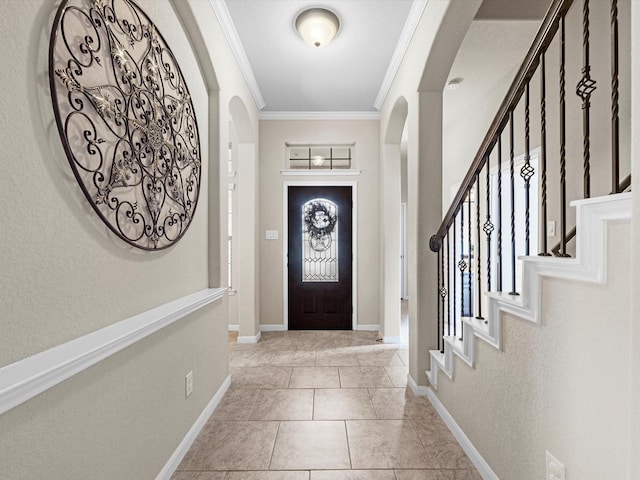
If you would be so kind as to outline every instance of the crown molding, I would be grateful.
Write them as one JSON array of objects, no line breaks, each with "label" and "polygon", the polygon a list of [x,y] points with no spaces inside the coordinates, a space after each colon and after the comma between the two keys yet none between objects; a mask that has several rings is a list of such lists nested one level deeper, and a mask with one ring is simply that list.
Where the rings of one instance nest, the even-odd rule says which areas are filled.
[{"label": "crown molding", "polygon": [[232,20],[225,1],[223,0],[208,0],[219,22],[236,61],[238,65],[257,106],[259,111],[267,105],[266,104],[262,95],[253,71]]},{"label": "crown molding", "polygon": [[259,113],[259,120],[294,120],[298,121],[305,120],[380,120],[380,112],[354,111],[299,111],[284,111],[264,112]]},{"label": "crown molding", "polygon": [[406,52],[428,1],[429,0],[414,0],[393,54],[389,65],[374,103],[374,107],[378,110],[380,110],[386,98]]}]

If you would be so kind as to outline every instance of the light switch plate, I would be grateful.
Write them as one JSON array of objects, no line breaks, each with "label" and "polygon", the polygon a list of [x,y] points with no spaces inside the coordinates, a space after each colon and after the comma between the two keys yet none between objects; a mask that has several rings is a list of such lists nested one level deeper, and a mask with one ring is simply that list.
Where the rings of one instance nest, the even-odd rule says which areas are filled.
[{"label": "light switch plate", "polygon": [[193,391],[193,371],[190,371],[185,377],[185,398],[189,397]]},{"label": "light switch plate", "polygon": [[265,239],[268,240],[276,240],[279,238],[279,234],[278,230],[266,230],[265,233]]}]

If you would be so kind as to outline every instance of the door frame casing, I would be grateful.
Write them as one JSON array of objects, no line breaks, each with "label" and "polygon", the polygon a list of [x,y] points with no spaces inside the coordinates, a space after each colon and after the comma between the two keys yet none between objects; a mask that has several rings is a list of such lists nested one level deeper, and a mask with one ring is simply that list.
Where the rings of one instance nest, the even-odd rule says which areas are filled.
[{"label": "door frame casing", "polygon": [[352,301],[353,308],[352,319],[352,329],[357,331],[357,312],[358,314],[357,301],[357,232],[357,182],[353,181],[288,181],[283,183],[283,263],[283,320],[284,330],[289,330],[289,306],[288,302],[289,294],[288,267],[288,190],[289,186],[300,186],[305,187],[324,186],[331,187],[342,186],[351,187],[352,197]]}]

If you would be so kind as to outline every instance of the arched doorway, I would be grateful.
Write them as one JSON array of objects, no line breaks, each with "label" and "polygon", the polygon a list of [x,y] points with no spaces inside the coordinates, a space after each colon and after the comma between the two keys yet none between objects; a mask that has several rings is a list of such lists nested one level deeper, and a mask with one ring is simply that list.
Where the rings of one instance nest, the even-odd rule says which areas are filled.
[{"label": "arched doorway", "polygon": [[227,240],[227,253],[231,247],[231,284],[235,293],[233,313],[237,318],[239,332],[238,343],[258,343],[260,336],[258,310],[258,242],[257,193],[258,177],[256,139],[249,115],[243,101],[237,96],[231,99],[229,103],[230,127],[228,140],[232,163],[236,169],[227,174],[228,180],[227,200],[231,202],[231,212],[227,211],[228,217],[232,223]]},{"label": "arched doorway", "polygon": [[[401,212],[402,196],[402,139],[406,124],[408,112],[408,105],[405,98],[399,97],[392,110],[387,128],[383,138],[383,170],[382,174],[383,182],[382,188],[383,196],[383,226],[382,230],[383,260],[383,292],[381,310],[382,314],[381,325],[384,343],[402,343],[401,326],[401,307],[403,268],[403,228]],[[406,166],[406,149],[405,151],[405,168]]]}]

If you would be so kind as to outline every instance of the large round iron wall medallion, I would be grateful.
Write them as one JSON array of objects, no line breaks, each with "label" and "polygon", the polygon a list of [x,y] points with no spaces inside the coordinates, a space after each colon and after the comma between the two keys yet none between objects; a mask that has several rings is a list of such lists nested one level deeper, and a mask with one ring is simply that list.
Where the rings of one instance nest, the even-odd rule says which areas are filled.
[{"label": "large round iron wall medallion", "polygon": [[56,122],[66,155],[79,184],[95,211],[114,233],[133,246],[147,250],[157,250],[169,247],[184,235],[193,219],[200,191],[201,159],[198,129],[193,104],[184,78],[174,55],[158,30],[142,9],[131,0],[63,0],[55,17],[49,48],[49,79]]}]

